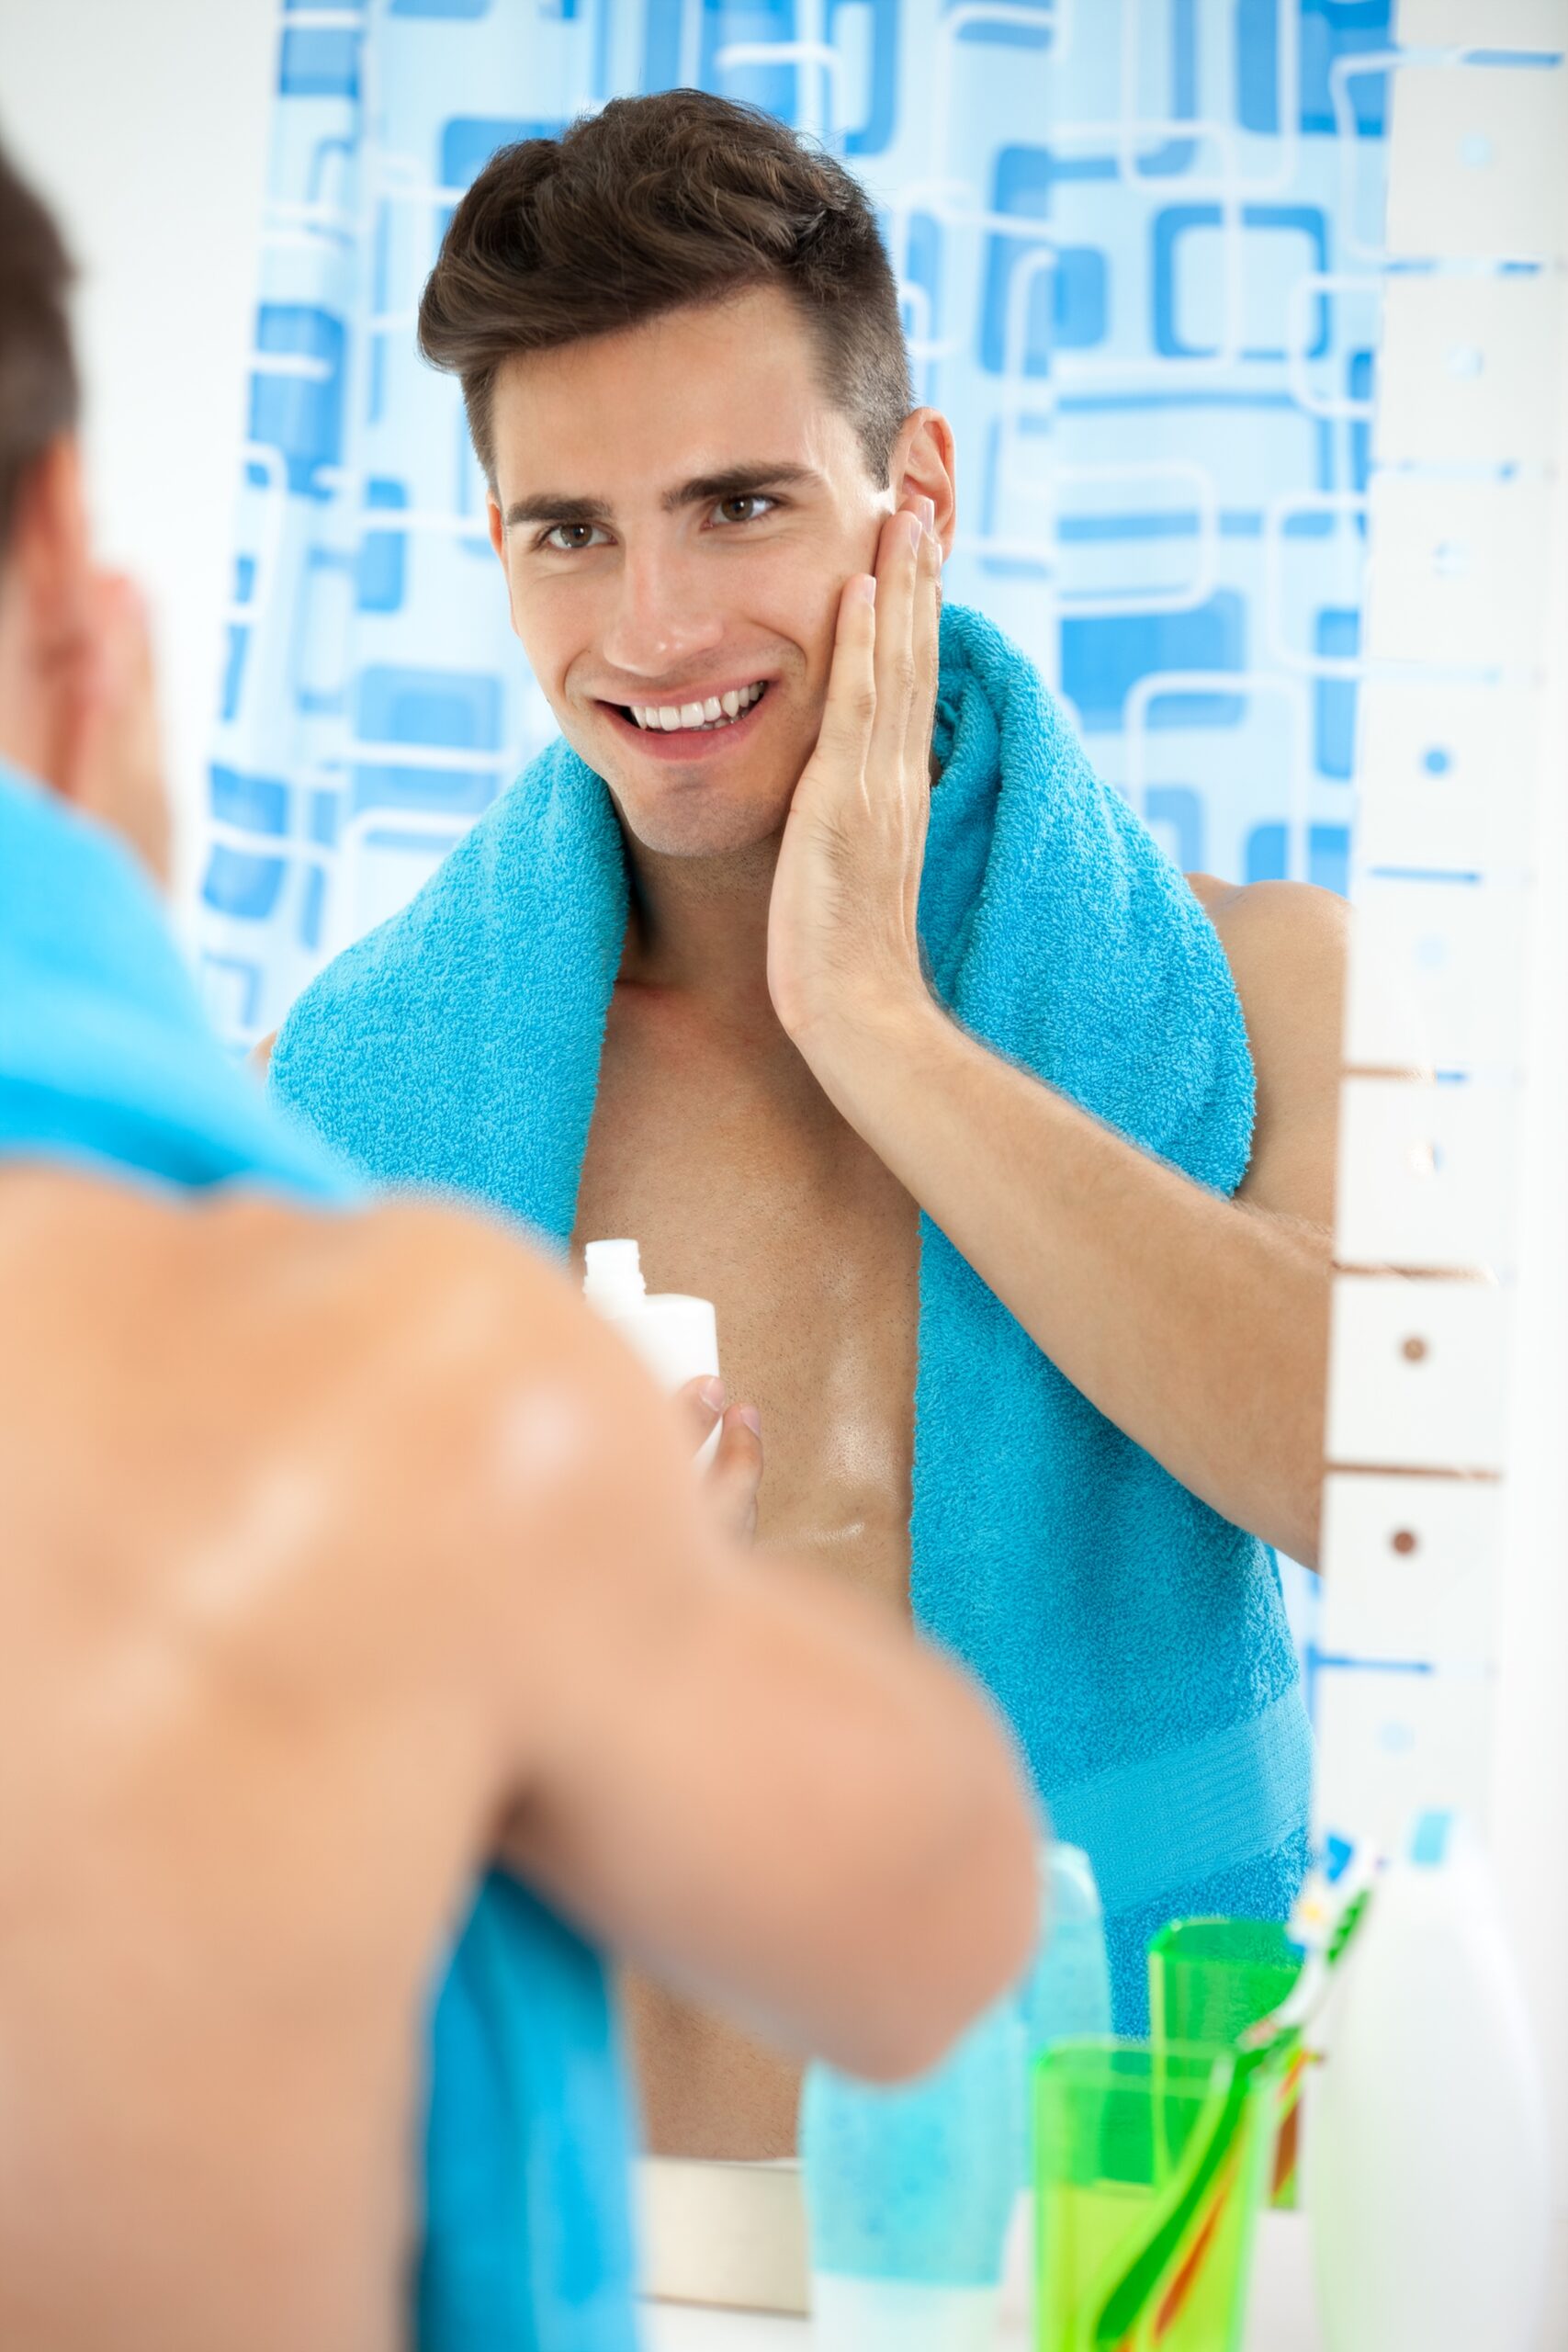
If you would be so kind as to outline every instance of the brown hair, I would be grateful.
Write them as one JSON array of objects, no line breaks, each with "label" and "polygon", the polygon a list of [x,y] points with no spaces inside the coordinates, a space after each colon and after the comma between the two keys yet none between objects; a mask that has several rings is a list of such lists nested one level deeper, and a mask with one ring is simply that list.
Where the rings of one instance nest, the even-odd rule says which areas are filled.
[{"label": "brown hair", "polygon": [[55,436],[73,426],[77,417],[78,388],[65,301],[73,272],[53,219],[0,152],[0,552],[8,539],[21,483],[29,467]]},{"label": "brown hair", "polygon": [[460,377],[474,447],[488,479],[495,479],[491,406],[496,368],[502,360],[626,328],[678,308],[773,283],[789,294],[814,332],[824,389],[852,420],[874,481],[886,486],[893,440],[914,402],[894,276],[864,191],[835,160],[806,145],[773,116],[686,88],[611,102],[573,123],[559,140],[532,139],[497,151],[457,206],[420,303],[419,345],[428,361]]}]

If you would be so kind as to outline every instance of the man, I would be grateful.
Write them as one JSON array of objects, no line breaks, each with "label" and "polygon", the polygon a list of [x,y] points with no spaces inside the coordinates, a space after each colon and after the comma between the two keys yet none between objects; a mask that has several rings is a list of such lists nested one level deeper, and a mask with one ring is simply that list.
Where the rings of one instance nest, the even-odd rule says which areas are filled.
[{"label": "man", "polygon": [[[58,236],[0,159],[0,2343],[30,2352],[385,2352],[408,2340],[414,2255],[421,2346],[630,2352],[623,2119],[598,1962],[567,1921],[782,2042],[885,2077],[919,2067],[1021,1966],[1034,1927],[1032,1822],[1009,1747],[977,1694],[871,1607],[799,1563],[742,1560],[728,1531],[753,1482],[738,1437],[715,1499],[694,1485],[669,1408],[562,1281],[505,1232],[434,1207],[356,1208],[345,1173],[281,1125],[205,1033],[131,849],[159,872],[167,841],[145,632],[134,594],[90,570]],[[435,2013],[425,2188],[415,2186],[428,1992],[491,1860]]]},{"label": "man", "polygon": [[[731,1385],[758,1401],[768,1452],[758,1535],[804,1550],[954,1647],[983,1673],[1018,1726],[1059,1828],[1090,1849],[1107,1901],[1120,2019],[1139,2024],[1144,1939],[1172,1911],[1286,1911],[1303,1866],[1309,1745],[1269,1544],[1314,1560],[1325,1363],[1343,916],[1325,893],[1174,876],[1122,807],[1095,784],[1022,656],[972,615],[941,614],[940,567],[957,527],[953,434],[938,412],[912,404],[893,279],[864,198],[846,174],[764,116],[679,90],[629,102],[495,155],[456,210],[420,311],[425,354],[460,375],[515,629],[565,738],[487,816],[416,901],[312,984],[277,1036],[273,1083],[334,1143],[389,1182],[436,1178],[506,1204],[562,1241],[635,1233],[657,1285],[713,1296]],[[653,2144],[672,2154],[776,2155],[794,2143],[794,2075],[723,2028],[645,1988],[633,1999]]]}]

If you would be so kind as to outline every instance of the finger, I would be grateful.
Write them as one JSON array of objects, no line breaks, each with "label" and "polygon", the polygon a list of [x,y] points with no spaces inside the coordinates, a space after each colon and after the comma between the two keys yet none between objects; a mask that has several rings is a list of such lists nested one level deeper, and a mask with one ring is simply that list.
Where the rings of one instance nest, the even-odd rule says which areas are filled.
[{"label": "finger", "polygon": [[832,660],[818,747],[860,774],[868,753],[876,706],[875,667],[877,580],[871,574],[853,574],[846,582],[840,600]]},{"label": "finger", "polygon": [[724,1409],[725,1393],[722,1382],[716,1375],[693,1378],[676,1391],[675,1402],[693,1453],[697,1452],[712,1434],[716,1421]]},{"label": "finger", "polygon": [[920,542],[924,536],[921,517],[908,503],[883,524],[878,554],[878,620],[875,670],[876,713],[870,755],[878,775],[889,774],[902,760],[909,726],[911,700],[915,690],[914,634]]},{"label": "finger", "polygon": [[913,635],[914,689],[911,699],[906,748],[911,774],[928,775],[940,669],[940,632],[942,604],[942,550],[931,526],[935,514],[932,502],[924,500],[926,528],[918,559],[918,575]]},{"label": "finger", "polygon": [[763,1460],[759,1419],[753,1408],[737,1405],[725,1413],[719,1444],[707,1476],[707,1492],[724,1524],[738,1537],[748,1541],[754,1537]]},{"label": "finger", "polygon": [[99,573],[95,583],[98,611],[100,634],[113,686],[124,695],[140,699],[151,689],[152,679],[152,640],[147,608],[141,590],[129,575],[114,572]]}]

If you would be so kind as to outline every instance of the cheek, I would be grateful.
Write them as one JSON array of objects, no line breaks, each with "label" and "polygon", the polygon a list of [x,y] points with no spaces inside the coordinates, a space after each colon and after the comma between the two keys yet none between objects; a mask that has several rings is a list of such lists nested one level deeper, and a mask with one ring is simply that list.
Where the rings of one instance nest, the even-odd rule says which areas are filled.
[{"label": "cheek", "polygon": [[574,582],[534,581],[528,584],[509,576],[509,604],[512,627],[542,688],[552,700],[575,659],[593,643],[594,616],[592,602]]},{"label": "cheek", "polygon": [[852,567],[835,569],[835,558],[818,548],[779,548],[766,551],[766,560],[758,563],[747,605],[736,616],[761,626],[791,643],[804,658],[807,687],[821,688],[830,667],[841,582]]}]

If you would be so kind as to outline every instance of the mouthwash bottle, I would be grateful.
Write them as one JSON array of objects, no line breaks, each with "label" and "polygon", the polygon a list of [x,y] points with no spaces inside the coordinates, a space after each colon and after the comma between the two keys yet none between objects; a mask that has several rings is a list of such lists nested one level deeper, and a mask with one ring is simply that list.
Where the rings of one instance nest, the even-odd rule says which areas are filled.
[{"label": "mouthwash bottle", "polygon": [[813,2341],[820,2352],[986,2352],[995,2340],[1006,2241],[1018,2188],[1018,2148],[1022,2127],[1024,2064],[1021,2017],[1017,1998],[1009,1994],[971,2026],[937,2067],[910,2084],[869,2086],[820,2064],[808,2069],[803,2092],[800,2137],[812,2261]]},{"label": "mouthwash bottle", "polygon": [[1077,1849],[1052,1845],[1040,1853],[1042,1939],[1026,1977],[969,2029],[935,2069],[907,2086],[872,2086],[821,2064],[807,2070],[803,2096],[800,2139],[811,2246],[814,2338],[821,2352],[983,2352],[994,2343],[998,2314],[1010,2236],[1028,2222],[1020,2193],[1028,2177],[1027,2088],[1031,2060],[1054,2041],[1110,2031],[1109,1980],[1100,1908],[1088,1857]]}]

